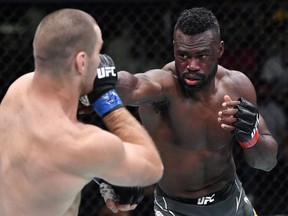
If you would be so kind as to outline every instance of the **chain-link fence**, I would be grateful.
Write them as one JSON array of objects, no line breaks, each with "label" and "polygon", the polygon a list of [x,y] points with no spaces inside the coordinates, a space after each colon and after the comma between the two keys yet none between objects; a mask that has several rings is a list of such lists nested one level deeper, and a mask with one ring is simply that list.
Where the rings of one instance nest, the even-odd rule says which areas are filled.
[{"label": "chain-link fence", "polygon": [[[225,53],[220,63],[230,69],[240,70],[249,76],[258,91],[258,101],[260,110],[266,119],[269,128],[279,143],[278,165],[269,173],[249,168],[244,161],[241,151],[235,147],[235,158],[239,176],[245,188],[259,215],[265,215],[288,214],[288,206],[286,202],[288,198],[288,177],[287,118],[288,102],[287,98],[288,80],[288,36],[287,32],[288,8],[288,2],[278,0],[272,1],[231,1],[227,0],[219,1],[164,1],[125,0],[79,1],[43,1],[6,1],[0,1],[0,61],[1,67],[0,80],[1,88],[0,95],[2,99],[10,83],[22,74],[33,70],[32,44],[33,36],[36,27],[43,16],[52,11],[65,7],[82,9],[96,18],[103,32],[104,46],[103,51],[112,56],[118,69],[123,69],[133,72],[142,72],[151,68],[158,68],[173,59],[172,38],[173,28],[177,17],[182,9],[197,6],[204,6],[212,10],[218,18],[221,26],[222,37],[225,42]],[[112,215],[104,205],[97,185],[92,182],[83,189],[83,196],[79,216],[98,216]],[[153,186],[146,188],[146,195],[144,200],[134,211],[117,215],[142,216],[148,216],[153,215]],[[137,110],[131,110],[135,115]]]}]

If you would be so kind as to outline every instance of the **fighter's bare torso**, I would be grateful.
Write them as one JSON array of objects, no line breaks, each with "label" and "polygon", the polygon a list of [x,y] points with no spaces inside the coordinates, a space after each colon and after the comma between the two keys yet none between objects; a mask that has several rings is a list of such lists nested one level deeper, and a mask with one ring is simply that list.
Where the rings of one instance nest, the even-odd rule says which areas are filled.
[{"label": "fighter's bare torso", "polygon": [[[39,93],[37,96],[29,88],[32,74],[31,73],[19,78],[21,85],[18,80],[10,89],[6,97],[1,105],[1,120],[0,129],[4,133],[1,137],[2,142],[0,151],[1,159],[1,171],[4,178],[0,179],[1,190],[0,209],[0,215],[36,215],[40,216],[55,215],[73,216],[77,215],[80,202],[80,191],[85,183],[85,180],[70,172],[65,167],[61,161],[65,159],[64,148],[68,155],[68,150],[59,140],[65,137],[67,145],[73,145],[69,137],[65,135],[72,131],[76,126],[72,125],[66,116],[60,112],[56,102],[53,111],[47,105],[48,98],[39,99]],[[81,124],[77,124],[81,128]],[[57,118],[55,118],[57,112]]]},{"label": "fighter's bare torso", "polygon": [[[235,178],[235,167],[232,154],[233,137],[232,134],[222,129],[217,121],[218,113],[222,108],[223,98],[225,94],[229,94],[232,98],[236,99],[240,97],[231,77],[231,73],[236,74],[219,66],[214,82],[216,87],[210,87],[194,97],[188,98],[183,95],[176,77],[171,75],[169,87],[166,91],[166,97],[163,101],[156,103],[144,104],[139,107],[139,112],[142,122],[153,138],[159,149],[165,167],[164,175],[158,185],[170,196],[188,198],[197,198],[219,190],[224,187],[227,183]],[[172,73],[175,71],[174,64],[170,64],[168,68]]]}]

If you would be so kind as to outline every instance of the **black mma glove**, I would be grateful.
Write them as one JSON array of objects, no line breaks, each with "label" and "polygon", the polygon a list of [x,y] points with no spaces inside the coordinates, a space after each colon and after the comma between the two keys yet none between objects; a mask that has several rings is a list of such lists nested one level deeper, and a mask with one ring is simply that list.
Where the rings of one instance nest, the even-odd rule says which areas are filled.
[{"label": "black mma glove", "polygon": [[115,65],[111,57],[105,54],[100,54],[100,63],[97,69],[97,74],[94,82],[94,86],[92,92],[87,95],[81,97],[80,100],[81,103],[86,106],[90,106],[91,104],[93,110],[101,117],[103,117],[110,112],[118,108],[124,106],[120,98],[115,90],[115,86],[117,81],[117,73],[115,70]]},{"label": "black mma glove", "polygon": [[234,108],[238,108],[238,113],[234,116],[237,118],[237,122],[233,125],[236,127],[234,134],[237,140],[243,149],[244,148],[249,148],[255,145],[257,142],[259,138],[258,128],[259,122],[259,112],[257,108],[251,103],[243,98],[239,98],[238,100],[240,103]]},{"label": "black mma glove", "polygon": [[94,181],[98,183],[100,186],[100,192],[105,201],[108,199],[119,202],[121,204],[128,204],[132,205],[134,204],[138,204],[143,200],[144,196],[144,188],[142,187],[123,187],[112,185],[109,183],[101,179],[94,178]]}]

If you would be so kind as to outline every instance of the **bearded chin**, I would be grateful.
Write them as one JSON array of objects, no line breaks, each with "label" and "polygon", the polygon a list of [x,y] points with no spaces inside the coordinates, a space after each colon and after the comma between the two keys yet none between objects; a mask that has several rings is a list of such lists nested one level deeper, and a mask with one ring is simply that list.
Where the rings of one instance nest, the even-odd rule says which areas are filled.
[{"label": "bearded chin", "polygon": [[176,72],[179,78],[178,80],[179,80],[180,85],[182,88],[183,92],[186,97],[192,97],[194,94],[203,89],[208,85],[212,82],[211,81],[215,76],[217,72],[217,65],[212,71],[206,78],[206,79],[201,80],[197,85],[194,85],[192,86],[185,83],[184,78],[180,77],[180,75],[176,67]]},{"label": "bearded chin", "polygon": [[194,86],[188,85],[185,83],[183,79],[180,79],[180,85],[181,85],[185,95],[189,97],[194,96],[192,95],[204,88],[206,82],[204,81],[199,82],[198,84]]}]

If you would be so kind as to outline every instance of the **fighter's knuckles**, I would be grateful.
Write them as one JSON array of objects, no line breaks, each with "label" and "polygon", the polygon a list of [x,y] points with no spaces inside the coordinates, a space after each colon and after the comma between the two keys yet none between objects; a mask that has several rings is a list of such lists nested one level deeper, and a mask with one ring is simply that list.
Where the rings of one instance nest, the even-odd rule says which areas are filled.
[{"label": "fighter's knuckles", "polygon": [[232,109],[226,109],[222,110],[219,112],[219,116],[229,116],[234,115],[238,113],[238,110],[234,108],[230,108]]},{"label": "fighter's knuckles", "polygon": [[225,124],[221,124],[221,128],[227,131],[231,132],[235,130],[235,127],[232,125]]},{"label": "fighter's knuckles", "polygon": [[222,120],[220,122],[225,124],[232,125],[237,122],[237,119],[232,116],[228,116],[230,117],[225,117],[219,118]]},{"label": "fighter's knuckles", "polygon": [[227,101],[222,104],[223,106],[224,107],[229,108],[233,108],[239,104],[239,101]]}]

